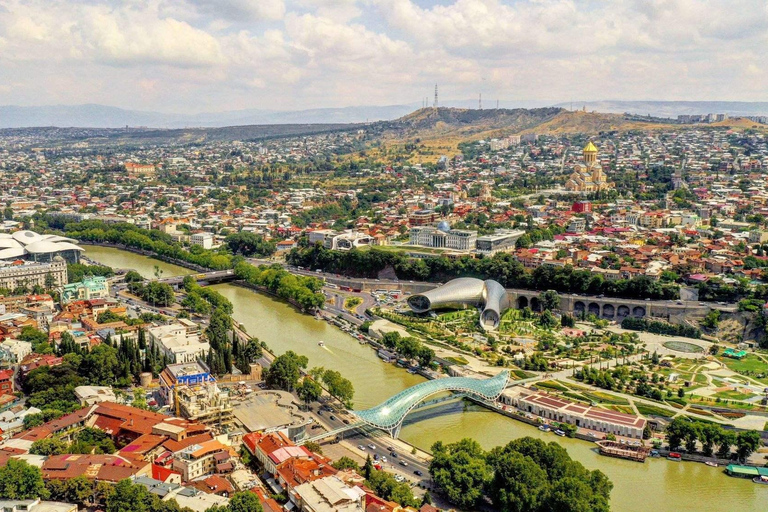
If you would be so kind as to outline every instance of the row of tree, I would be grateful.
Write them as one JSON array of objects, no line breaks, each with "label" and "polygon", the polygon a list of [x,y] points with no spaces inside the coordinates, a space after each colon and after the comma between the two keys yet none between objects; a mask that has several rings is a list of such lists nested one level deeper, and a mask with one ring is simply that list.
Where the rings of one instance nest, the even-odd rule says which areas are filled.
[{"label": "row of tree", "polygon": [[430,464],[430,472],[436,485],[441,488],[450,501],[462,509],[476,509],[486,496],[493,504],[493,509],[500,512],[585,512],[609,512],[609,499],[613,484],[600,470],[589,471],[580,463],[571,459],[566,450],[555,442],[545,443],[538,439],[524,437],[487,452],[473,439],[465,439],[453,444],[435,443],[432,447],[433,458]]},{"label": "row of tree", "polygon": [[388,348],[395,351],[406,359],[416,359],[421,366],[428,367],[431,363],[435,356],[435,352],[430,348],[414,337],[403,337],[397,332],[392,331],[384,334],[382,338],[382,344]]},{"label": "row of tree", "polygon": [[722,458],[729,458],[735,445],[737,458],[743,462],[761,446],[761,434],[755,430],[736,432],[726,429],[715,423],[692,421],[683,417],[675,417],[666,428],[667,440],[671,450],[678,450],[683,444],[689,453],[695,453],[697,449],[697,442],[701,444],[703,454],[710,457],[714,452],[714,447],[718,446],[717,455]]},{"label": "row of tree", "polygon": [[[174,499],[163,501],[141,484],[135,484],[128,478],[113,485],[107,482],[90,480],[82,476],[66,480],[51,480],[45,483],[40,469],[23,461],[11,459],[0,470],[0,500],[11,500],[47,499],[74,504],[85,509],[97,509],[109,512],[193,512],[190,508],[180,507]],[[231,497],[228,505],[211,507],[205,512],[262,512],[263,508],[257,495],[251,492],[239,492]]]},{"label": "row of tree", "polygon": [[496,280],[505,287],[538,290],[554,290],[561,293],[582,293],[632,299],[644,299],[663,300],[679,298],[679,286],[673,283],[663,283],[644,276],[615,280],[605,280],[602,275],[568,265],[563,267],[541,266],[531,271],[526,268],[509,253],[500,253],[488,258],[474,258],[469,256],[453,259],[442,257],[419,259],[408,258],[405,254],[373,248],[369,250],[334,251],[326,249],[319,244],[310,246],[304,245],[291,250],[286,259],[292,265],[358,277],[376,278],[383,269],[393,268],[400,279],[442,282],[458,277],[473,277]]},{"label": "row of tree", "polygon": [[307,375],[302,377],[303,371],[308,367],[308,358],[290,350],[275,358],[264,376],[268,388],[290,391],[296,390],[299,397],[306,403],[318,400],[322,394],[322,387],[319,382],[324,383],[329,393],[343,403],[346,407],[351,408],[354,395],[354,388],[351,382],[342,376],[338,371],[319,367],[312,368]]},{"label": "row of tree", "polygon": [[44,218],[51,228],[62,230],[66,235],[85,242],[118,244],[133,248],[152,252],[160,256],[190,263],[203,267],[218,270],[233,268],[233,256],[224,252],[207,250],[195,245],[188,249],[173,240],[170,235],[161,231],[143,229],[131,224],[125,223],[108,224],[97,220],[88,220],[76,223],[68,222],[61,217],[50,215]]},{"label": "row of tree", "polygon": [[235,273],[237,277],[254,286],[261,287],[283,299],[293,303],[303,310],[312,311],[321,308],[325,302],[325,297],[321,291],[323,283],[317,278],[292,274],[278,265],[262,266],[257,267],[241,261],[235,267]]},{"label": "row of tree", "polygon": [[702,333],[700,329],[686,324],[672,324],[656,320],[650,320],[646,318],[628,317],[622,319],[621,327],[625,329],[650,332],[657,334],[665,334],[675,336],[680,336],[692,338],[700,338]]}]

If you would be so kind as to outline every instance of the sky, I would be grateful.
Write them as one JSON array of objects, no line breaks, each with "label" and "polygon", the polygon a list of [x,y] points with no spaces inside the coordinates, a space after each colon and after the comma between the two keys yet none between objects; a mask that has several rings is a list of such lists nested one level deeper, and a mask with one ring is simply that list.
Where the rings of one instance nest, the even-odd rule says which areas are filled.
[{"label": "sky", "polygon": [[482,93],[485,102],[531,100],[559,102],[601,100],[764,100],[768,73],[768,1],[749,0],[149,0],[0,0],[0,105],[48,105],[94,103],[134,109],[186,113],[248,109],[292,110],[363,105],[419,104],[426,97],[431,103],[436,82],[442,99],[472,99]]}]

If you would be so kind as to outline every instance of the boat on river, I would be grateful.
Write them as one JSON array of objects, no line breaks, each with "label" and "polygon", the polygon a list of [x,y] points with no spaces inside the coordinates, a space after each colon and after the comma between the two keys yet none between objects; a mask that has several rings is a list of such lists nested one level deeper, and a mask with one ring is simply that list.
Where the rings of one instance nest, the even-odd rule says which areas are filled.
[{"label": "boat on river", "polygon": [[706,461],[705,463],[707,466],[714,467],[719,467],[719,464],[715,462],[710,461]]},{"label": "boat on river", "polygon": [[768,485],[768,476],[759,476],[752,479],[753,483]]},{"label": "boat on river", "polygon": [[322,340],[318,342],[318,346],[323,347],[325,346],[325,344]]},{"label": "boat on river", "polygon": [[648,448],[641,445],[640,446],[623,444],[616,441],[606,440],[596,441],[599,448],[599,452],[601,455],[640,462],[644,462],[648,454]]}]

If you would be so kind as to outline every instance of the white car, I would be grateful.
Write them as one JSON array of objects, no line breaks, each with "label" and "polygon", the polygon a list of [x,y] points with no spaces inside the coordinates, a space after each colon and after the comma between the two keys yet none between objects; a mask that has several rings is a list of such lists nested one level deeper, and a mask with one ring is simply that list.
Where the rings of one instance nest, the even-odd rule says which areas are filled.
[{"label": "white car", "polygon": [[386,456],[382,456],[380,459],[380,460],[382,463],[386,463],[387,462],[387,458]]},{"label": "white car", "polygon": [[368,447],[369,448],[372,450],[375,450],[376,448],[377,447],[373,444],[369,444]]},{"label": "white car", "polygon": [[358,449],[362,450],[360,451],[365,451],[366,447],[365,449],[365,446],[361,445],[358,445]]}]

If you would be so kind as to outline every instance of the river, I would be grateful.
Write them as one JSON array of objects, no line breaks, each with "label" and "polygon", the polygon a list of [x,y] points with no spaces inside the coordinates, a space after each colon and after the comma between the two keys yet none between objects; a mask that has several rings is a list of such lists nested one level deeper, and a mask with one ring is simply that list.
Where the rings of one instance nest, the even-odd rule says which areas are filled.
[{"label": "river", "polygon": [[[725,476],[720,468],[712,468],[699,463],[671,462],[664,459],[650,459],[643,464],[600,456],[589,442],[557,437],[475,405],[453,402],[441,409],[456,412],[438,415],[426,413],[417,421],[406,421],[401,432],[401,439],[426,450],[436,441],[453,442],[465,437],[474,437],[486,450],[519,437],[529,436],[560,443],[567,449],[571,457],[589,468],[602,470],[614,484],[611,502],[613,510],[621,512],[672,511],[762,511],[768,509],[768,486],[760,486],[749,481]],[[233,302],[235,319],[244,325],[248,333],[264,341],[278,354],[291,350],[309,357],[310,365],[336,369],[353,382],[355,389],[355,408],[362,409],[375,405],[392,395],[424,379],[379,360],[373,350],[327,323],[299,313],[293,307],[269,297],[238,286],[224,284],[213,287]],[[86,246],[86,255],[92,259],[115,268],[131,268],[150,278],[156,264],[161,268],[165,277],[188,274],[190,270],[126,251],[106,247]],[[325,347],[317,346],[320,340],[324,341]]]}]

